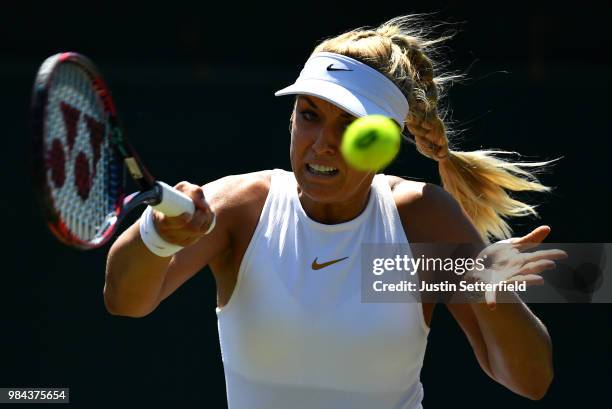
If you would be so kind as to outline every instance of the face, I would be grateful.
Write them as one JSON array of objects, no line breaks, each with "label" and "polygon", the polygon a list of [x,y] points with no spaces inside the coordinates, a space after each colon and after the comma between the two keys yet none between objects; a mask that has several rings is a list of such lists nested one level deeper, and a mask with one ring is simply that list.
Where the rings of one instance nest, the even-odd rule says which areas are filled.
[{"label": "face", "polygon": [[300,95],[297,99],[294,110],[291,131],[291,143],[290,156],[293,171],[303,194],[313,201],[323,203],[348,203],[363,197],[369,190],[374,173],[357,171],[347,165],[340,151],[340,147],[344,130],[355,118],[333,104],[326,101],[312,96]]}]

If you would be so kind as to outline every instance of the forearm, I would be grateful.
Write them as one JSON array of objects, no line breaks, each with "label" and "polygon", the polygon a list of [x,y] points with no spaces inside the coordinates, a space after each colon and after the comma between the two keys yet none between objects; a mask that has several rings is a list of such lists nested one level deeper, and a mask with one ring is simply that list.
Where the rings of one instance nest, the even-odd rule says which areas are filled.
[{"label": "forearm", "polygon": [[159,257],[147,249],[140,237],[138,221],[125,231],[116,241],[111,248],[107,260],[106,277],[104,289],[104,299],[107,310],[112,314],[139,317],[146,315],[152,311],[157,305],[161,288],[163,284],[171,257]]},{"label": "forearm", "polygon": [[[471,304],[479,325],[483,337],[486,344],[489,363],[493,375],[496,380],[518,394],[534,399],[539,399],[544,396],[552,379],[553,373],[551,340],[545,327],[523,302],[514,303],[498,303],[496,309],[492,311],[484,304]],[[512,295],[517,301],[519,297]]]}]

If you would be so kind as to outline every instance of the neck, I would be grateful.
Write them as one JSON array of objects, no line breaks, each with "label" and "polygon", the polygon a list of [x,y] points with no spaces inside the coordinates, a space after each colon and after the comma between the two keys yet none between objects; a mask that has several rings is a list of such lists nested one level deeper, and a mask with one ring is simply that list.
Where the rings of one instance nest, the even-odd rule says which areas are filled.
[{"label": "neck", "polygon": [[368,203],[371,187],[371,180],[369,180],[369,186],[365,189],[361,189],[348,200],[340,202],[333,202],[327,203],[314,200],[303,192],[299,185],[298,188],[298,197],[305,212],[311,219],[317,222],[325,224],[337,224],[349,221],[355,218],[364,211]]}]

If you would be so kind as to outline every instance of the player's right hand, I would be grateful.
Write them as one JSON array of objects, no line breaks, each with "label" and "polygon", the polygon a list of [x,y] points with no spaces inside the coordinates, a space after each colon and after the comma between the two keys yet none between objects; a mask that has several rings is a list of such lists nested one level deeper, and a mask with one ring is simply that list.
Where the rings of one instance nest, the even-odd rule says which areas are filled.
[{"label": "player's right hand", "polygon": [[165,240],[170,243],[186,247],[195,243],[206,233],[213,222],[214,218],[214,214],[209,205],[206,201],[202,187],[183,181],[173,187],[190,197],[194,203],[195,207],[195,211],[193,215],[186,213],[173,217],[169,217],[158,211],[153,210],[154,223],[157,233]]}]

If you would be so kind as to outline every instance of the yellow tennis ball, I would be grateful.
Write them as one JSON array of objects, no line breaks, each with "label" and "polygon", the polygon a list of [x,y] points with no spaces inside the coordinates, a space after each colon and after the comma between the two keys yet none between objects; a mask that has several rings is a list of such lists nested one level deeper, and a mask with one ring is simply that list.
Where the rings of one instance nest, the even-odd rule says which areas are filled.
[{"label": "yellow tennis ball", "polygon": [[341,151],[349,166],[361,171],[377,171],[388,165],[395,157],[399,151],[401,138],[401,132],[399,126],[391,119],[382,115],[369,115],[355,120],[348,126],[344,134],[341,145]]}]

